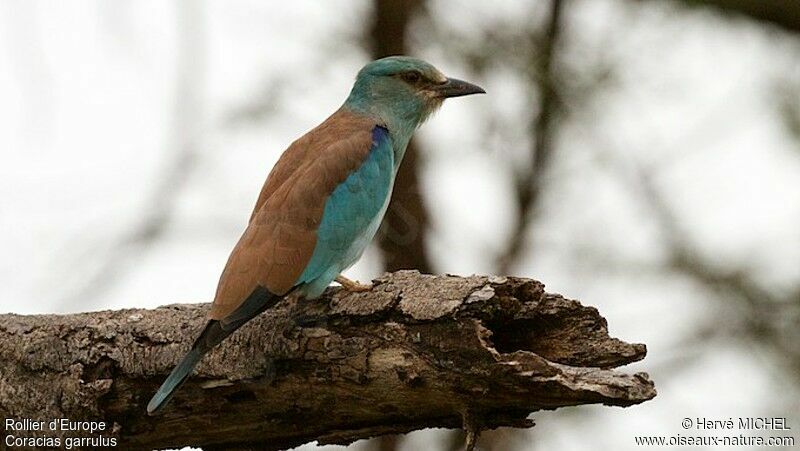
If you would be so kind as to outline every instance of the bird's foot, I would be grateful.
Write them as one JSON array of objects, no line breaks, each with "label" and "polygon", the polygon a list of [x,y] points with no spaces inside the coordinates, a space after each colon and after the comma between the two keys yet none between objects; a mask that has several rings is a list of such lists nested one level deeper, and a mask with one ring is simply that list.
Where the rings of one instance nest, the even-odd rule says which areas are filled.
[{"label": "bird's foot", "polygon": [[373,286],[372,284],[363,284],[359,282],[351,280],[341,275],[336,277],[335,281],[339,283],[344,289],[350,292],[363,292],[371,290]]}]

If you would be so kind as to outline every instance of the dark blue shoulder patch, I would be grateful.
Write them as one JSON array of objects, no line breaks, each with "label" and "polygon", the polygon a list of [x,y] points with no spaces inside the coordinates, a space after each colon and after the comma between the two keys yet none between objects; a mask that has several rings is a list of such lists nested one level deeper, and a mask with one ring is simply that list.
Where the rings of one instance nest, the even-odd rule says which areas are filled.
[{"label": "dark blue shoulder patch", "polygon": [[389,133],[388,129],[383,126],[378,125],[373,128],[372,134],[373,144],[382,142],[389,137]]}]

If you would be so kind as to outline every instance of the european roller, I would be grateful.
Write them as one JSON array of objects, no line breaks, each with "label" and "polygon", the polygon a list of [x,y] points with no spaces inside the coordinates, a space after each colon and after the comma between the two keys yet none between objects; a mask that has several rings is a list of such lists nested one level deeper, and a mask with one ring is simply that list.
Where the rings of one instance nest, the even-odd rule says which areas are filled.
[{"label": "european roller", "polygon": [[345,278],[340,274],[357,261],[374,236],[387,209],[396,175],[413,132],[448,98],[486,92],[482,88],[464,81],[447,77],[429,63],[411,57],[393,56],[371,62],[360,70],[348,98],[340,108],[319,125],[292,143],[284,152],[268,176],[258,198],[245,231],[232,251],[221,275],[207,324],[187,354],[166,379],[147,406],[148,414],[160,412],[206,353],[241,326],[291,293],[297,293],[308,299],[317,298],[334,279],[351,292],[370,288]]}]

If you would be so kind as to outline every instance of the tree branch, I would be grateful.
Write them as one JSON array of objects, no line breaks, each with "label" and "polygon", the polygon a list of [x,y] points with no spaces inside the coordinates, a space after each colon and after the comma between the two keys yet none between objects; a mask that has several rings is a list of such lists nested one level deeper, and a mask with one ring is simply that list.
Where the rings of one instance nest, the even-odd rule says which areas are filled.
[{"label": "tree branch", "polygon": [[774,25],[786,31],[793,33],[800,33],[800,3],[792,1],[780,0],[681,0],[688,5],[714,8],[724,13],[735,14],[765,23]]},{"label": "tree branch", "polygon": [[149,397],[191,344],[205,320],[208,304],[171,305],[152,310],[135,309],[63,315],[0,315],[0,416],[8,418],[95,420],[107,422],[122,449],[198,446],[204,449],[282,449],[311,441],[342,444],[377,435],[434,427],[459,428],[468,423],[484,429],[502,426],[530,427],[529,412],[590,403],[625,406],[641,403],[657,395],[646,373],[627,375],[609,369],[644,358],[646,347],[609,338],[605,319],[593,308],[545,291],[542,283],[522,278],[429,276],[410,270],[384,275],[369,293],[349,293],[332,287],[319,300],[285,299],[268,313],[253,320],[207,356],[160,417],[147,417],[144,412]]}]

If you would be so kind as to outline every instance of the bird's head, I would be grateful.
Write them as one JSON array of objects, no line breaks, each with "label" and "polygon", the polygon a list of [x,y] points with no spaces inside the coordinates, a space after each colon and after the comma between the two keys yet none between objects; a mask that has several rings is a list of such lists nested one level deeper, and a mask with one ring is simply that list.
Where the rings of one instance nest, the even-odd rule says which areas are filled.
[{"label": "bird's head", "polygon": [[393,127],[407,129],[410,133],[438,109],[446,98],[485,93],[483,89],[473,84],[460,80],[446,77],[432,65],[422,60],[405,56],[391,56],[370,62],[360,70],[345,106],[357,112],[375,115],[381,118],[391,130]]}]

